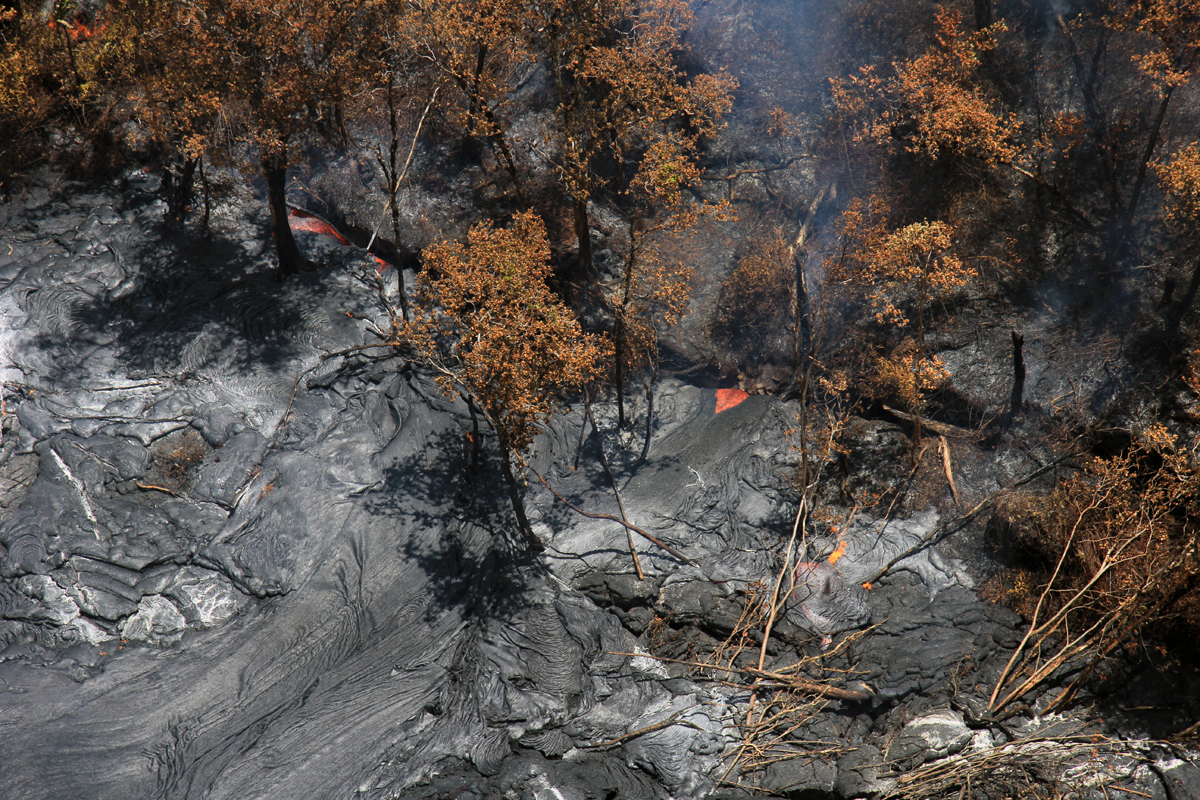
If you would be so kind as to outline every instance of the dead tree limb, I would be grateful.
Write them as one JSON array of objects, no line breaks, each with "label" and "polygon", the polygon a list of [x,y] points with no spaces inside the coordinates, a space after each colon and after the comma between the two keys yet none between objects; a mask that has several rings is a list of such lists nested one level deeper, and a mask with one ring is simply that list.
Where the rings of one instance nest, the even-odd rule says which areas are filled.
[{"label": "dead tree limb", "polygon": [[1032,481],[1062,464],[1067,458],[1063,457],[1041,467],[1012,485],[992,493],[979,502],[965,514],[948,523],[939,524],[918,542],[894,557],[866,583],[873,584],[885,575],[899,562],[937,543],[964,528],[987,507],[1002,496]]},{"label": "dead tree limb", "polygon": [[816,156],[808,154],[793,156],[779,163],[763,167],[742,169],[727,175],[717,175],[703,174],[699,177],[703,181],[727,182],[727,197],[728,201],[733,201],[733,186],[736,179],[747,175],[764,174],[785,169],[797,161],[806,158],[816,158]]},{"label": "dead tree limb", "polygon": [[611,652],[612,655],[652,658],[659,661],[729,674],[749,676],[788,688],[811,692],[819,696],[856,701],[868,700],[872,695],[865,691],[848,689],[815,682],[776,671],[762,669],[754,667],[723,667],[703,662],[690,661],[645,654],[618,652]]},{"label": "dead tree limb", "polygon": [[944,472],[946,478],[956,507],[959,505],[959,499],[953,476],[949,445],[945,436],[941,436],[939,442],[939,448],[941,452]]},{"label": "dead tree limb", "polygon": [[611,484],[621,517],[622,522],[626,527],[627,539],[633,562],[639,581],[645,578],[634,542],[631,529],[626,512],[615,477],[610,467],[602,440],[591,409],[590,400],[586,400],[584,405],[587,418],[597,439],[601,464]]},{"label": "dead tree limb", "polygon": [[928,431],[943,437],[962,437],[973,436],[977,433],[969,429],[947,423],[943,423],[916,416],[884,404],[883,409],[889,413],[914,425],[919,424]]},{"label": "dead tree limb", "polygon": [[1023,344],[1024,340],[1022,335],[1013,330],[1011,333],[1013,349],[1013,382],[1010,399],[1010,405],[1007,420],[1010,425],[1023,408],[1023,395],[1026,372],[1023,355]]},{"label": "dead tree limb", "polygon": [[613,515],[599,513],[587,512],[573,504],[553,489],[541,474],[531,467],[526,465],[546,488],[559,500],[580,515],[592,519],[601,519],[613,521],[638,534],[655,544],[676,558],[687,564],[699,567],[698,563],[646,531]]}]

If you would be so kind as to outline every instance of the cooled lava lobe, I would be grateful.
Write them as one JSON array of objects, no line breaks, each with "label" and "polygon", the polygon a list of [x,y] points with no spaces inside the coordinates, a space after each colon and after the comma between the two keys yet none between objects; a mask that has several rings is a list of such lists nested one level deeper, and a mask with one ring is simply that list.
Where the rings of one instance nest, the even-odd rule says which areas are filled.
[{"label": "cooled lava lobe", "polygon": [[[263,223],[235,203],[208,244],[163,227],[152,179],[134,172],[113,193],[45,178],[0,212],[8,253],[0,255],[0,372],[4,395],[0,478],[0,797],[454,797],[511,792],[560,797],[699,797],[711,793],[738,738],[730,719],[745,709],[746,695],[637,655],[654,620],[726,633],[739,614],[741,591],[774,575],[792,516],[782,474],[794,469],[795,407],[775,399],[663,381],[651,419],[635,404],[635,435],[617,431],[611,404],[594,403],[594,425],[576,407],[550,425],[529,462],[570,504],[615,517],[614,482],[634,523],[689,559],[638,540],[645,581],[634,578],[625,529],[610,519],[580,517],[547,488],[530,481],[530,518],[548,548],[535,558],[518,545],[489,444],[475,464],[469,414],[390,349],[352,350],[369,343],[376,260],[319,232],[298,233],[302,246],[320,251],[328,268],[278,284]],[[853,689],[801,733],[843,742],[836,759],[790,761],[753,776],[763,786],[851,798],[889,789],[884,763],[945,757],[979,738],[939,697],[969,658],[983,676],[1016,640],[1014,615],[979,603],[962,568],[925,549],[897,562],[900,575],[868,591],[860,585],[923,538],[937,522],[932,515],[884,524],[863,518],[842,536],[809,541],[771,658],[786,661],[840,632],[880,623],[851,653],[869,686]],[[865,697],[904,707],[878,708],[879,726],[856,705]],[[897,739],[888,719],[912,720]]]},{"label": "cooled lava lobe", "polygon": [[[5,644],[0,679],[4,692],[2,796],[148,797],[393,796],[441,770],[522,782],[532,778],[608,787],[622,795],[703,794],[727,739],[713,713],[699,710],[707,691],[670,692],[621,653],[636,645],[616,621],[511,545],[511,523],[485,474],[464,482],[465,413],[397,358],[322,359],[323,354],[368,342],[359,318],[373,314],[354,270],[375,268],[374,261],[347,249],[339,266],[280,287],[270,278],[269,248],[247,223],[233,224],[208,250],[174,246],[157,224],[163,210],[135,181],[121,198],[69,188],[60,196],[38,188],[8,217],[0,301],[6,402],[0,603]],[[684,723],[639,740],[618,756],[578,750],[672,715]],[[549,761],[573,749],[578,758]]]}]

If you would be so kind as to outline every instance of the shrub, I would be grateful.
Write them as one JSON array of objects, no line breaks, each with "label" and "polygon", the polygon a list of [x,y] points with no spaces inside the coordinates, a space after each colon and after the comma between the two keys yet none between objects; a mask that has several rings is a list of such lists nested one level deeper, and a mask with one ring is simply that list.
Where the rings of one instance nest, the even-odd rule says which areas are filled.
[{"label": "shrub", "polygon": [[774,237],[754,244],[750,252],[738,260],[738,265],[724,283],[713,331],[730,341],[740,340],[757,345],[766,337],[786,324],[793,303],[794,273],[792,258],[787,245],[780,234],[776,233]]},{"label": "shrub", "polygon": [[1200,631],[1200,605],[1195,590],[1200,581],[1200,477],[1195,460],[1200,441],[1183,441],[1157,423],[1135,437],[1128,451],[1111,457],[1093,457],[1081,473],[1065,481],[1023,521],[1019,544],[1046,566],[1034,588],[1029,631],[995,687],[990,704],[994,711],[1033,689],[1066,663],[1084,667],[1082,673],[1052,702],[1052,709],[1067,703],[1112,651],[1137,637],[1165,633],[1169,626],[1186,628],[1192,641]]}]

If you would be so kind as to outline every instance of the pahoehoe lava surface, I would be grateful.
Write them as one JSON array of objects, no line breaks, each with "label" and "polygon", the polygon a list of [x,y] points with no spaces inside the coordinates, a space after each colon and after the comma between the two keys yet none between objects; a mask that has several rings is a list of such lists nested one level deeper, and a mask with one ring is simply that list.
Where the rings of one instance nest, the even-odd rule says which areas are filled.
[{"label": "pahoehoe lava surface", "polygon": [[[2,259],[4,331],[0,340],[7,400],[5,498],[0,535],[4,580],[0,603],[8,646],[0,663],[0,739],[5,743],[0,797],[393,797],[437,769],[527,780],[534,772],[631,796],[704,792],[711,764],[727,744],[718,724],[698,711],[691,726],[664,730],[624,753],[546,762],[579,745],[619,736],[648,716],[689,715],[706,692],[671,693],[619,653],[634,646],[615,620],[509,544],[511,521],[485,475],[472,481],[462,461],[465,413],[396,359],[321,362],[320,354],[365,342],[361,326],[346,314],[370,315],[351,263],[280,287],[270,279],[268,248],[252,231],[253,221],[232,222],[208,250],[173,246],[156,204],[136,173],[122,195],[42,192],[5,221],[13,252]],[[295,375],[306,376],[291,403]]]},{"label": "pahoehoe lava surface", "polygon": [[[236,199],[223,205],[208,241],[165,227],[155,179],[135,170],[110,187],[74,184],[44,172],[0,212],[0,389],[0,798],[434,798],[496,795],[571,798],[701,797],[712,793],[737,742],[747,694],[638,655],[652,623],[698,630],[689,647],[730,631],[748,586],[773,579],[792,519],[786,477],[795,467],[796,406],[769,396],[730,398],[671,378],[660,382],[649,426],[642,401],[630,401],[635,434],[617,431],[612,403],[594,402],[595,430],[578,407],[554,419],[529,461],[565,499],[594,513],[619,514],[601,448],[633,522],[691,558],[693,565],[639,540],[645,582],[634,579],[625,530],[611,520],[580,517],[533,479],[527,495],[531,521],[547,550],[534,557],[518,544],[490,441],[474,464],[469,412],[391,350],[346,351],[372,342],[373,291],[358,278],[379,268],[374,258],[310,230],[296,235],[327,267],[279,284],[259,207]],[[785,662],[846,631],[875,627],[852,644],[848,663],[874,691],[851,693],[799,732],[802,739],[838,741],[835,756],[775,764],[752,777],[772,789],[846,798],[878,795],[896,786],[892,768],[1003,745],[1013,730],[979,722],[984,690],[1020,636],[1014,613],[978,601],[963,565],[928,548],[904,558],[869,592],[863,585],[938,525],[933,512],[885,523],[862,516],[839,536],[809,536],[772,657]],[[860,440],[886,451],[903,437],[883,422],[859,420]],[[1160,765],[1161,785],[1200,784],[1200,770],[1181,759]],[[1162,700],[1142,682],[1145,705]]]}]

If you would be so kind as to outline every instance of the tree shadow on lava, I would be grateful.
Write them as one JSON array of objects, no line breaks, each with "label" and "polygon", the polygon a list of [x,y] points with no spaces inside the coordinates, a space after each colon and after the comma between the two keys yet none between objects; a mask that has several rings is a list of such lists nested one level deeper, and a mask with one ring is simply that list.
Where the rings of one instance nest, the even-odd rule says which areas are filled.
[{"label": "tree shadow on lava", "polygon": [[[425,621],[431,622],[450,607],[462,605],[485,618],[527,606],[526,593],[539,585],[545,569],[522,539],[500,472],[493,436],[483,436],[477,461],[473,453],[470,422],[453,415],[450,422],[383,470],[384,478],[380,487],[365,498],[366,513],[391,519],[397,532],[396,555],[418,566],[429,579]],[[550,510],[554,526],[563,526],[568,510]]]},{"label": "tree shadow on lava", "polygon": [[61,362],[59,380],[85,382],[92,375],[85,353],[99,348],[111,351],[118,366],[131,378],[166,376],[183,379],[200,373],[277,384],[275,373],[300,356],[313,353],[313,341],[328,336],[332,327],[330,321],[347,301],[337,295],[337,283],[324,271],[302,275],[283,284],[278,279],[269,242],[261,239],[265,227],[255,221],[203,238],[164,223],[140,233],[136,230],[105,244],[126,273],[119,285],[107,291],[77,290],[64,302],[67,318],[61,342],[54,333],[43,335],[39,343],[57,353],[66,348],[83,357]]}]

